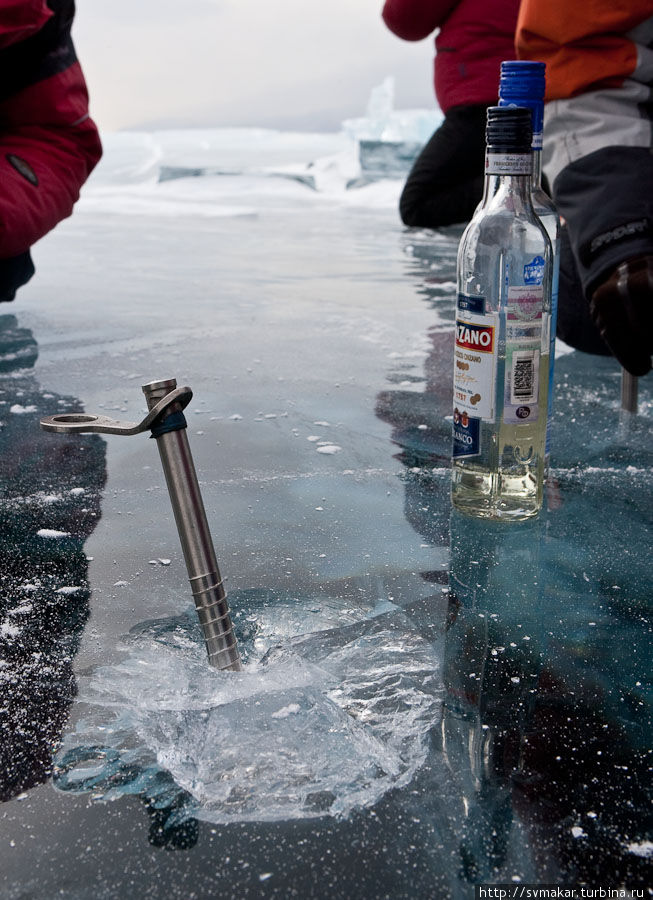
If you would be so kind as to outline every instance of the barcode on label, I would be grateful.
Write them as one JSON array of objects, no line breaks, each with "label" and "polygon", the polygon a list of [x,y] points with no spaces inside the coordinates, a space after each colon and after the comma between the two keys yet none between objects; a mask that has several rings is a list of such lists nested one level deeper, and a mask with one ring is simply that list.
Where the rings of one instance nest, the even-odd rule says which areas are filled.
[{"label": "barcode on label", "polygon": [[512,358],[511,403],[533,403],[537,398],[538,374],[538,351],[528,351],[526,352],[514,352]]}]

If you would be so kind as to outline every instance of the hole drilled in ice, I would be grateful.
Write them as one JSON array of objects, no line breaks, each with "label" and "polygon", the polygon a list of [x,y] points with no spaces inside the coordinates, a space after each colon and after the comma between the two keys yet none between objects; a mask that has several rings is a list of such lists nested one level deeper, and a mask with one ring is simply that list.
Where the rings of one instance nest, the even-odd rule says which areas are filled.
[{"label": "hole drilled in ice", "polygon": [[[396,609],[341,627],[287,639],[240,673],[218,673],[207,666],[201,639],[174,620],[152,623],[130,639],[137,652],[116,666],[99,669],[80,685],[80,698],[95,712],[78,723],[76,732],[69,734],[58,756],[56,784],[62,790],[102,792],[107,798],[126,793],[146,795],[153,778],[169,777],[183,800],[187,815],[216,823],[285,820],[327,815],[344,816],[357,807],[371,805],[392,788],[409,783],[426,756],[428,732],[439,720],[441,689],[438,655],[400,610]],[[95,768],[103,753],[107,761],[103,771]]]}]

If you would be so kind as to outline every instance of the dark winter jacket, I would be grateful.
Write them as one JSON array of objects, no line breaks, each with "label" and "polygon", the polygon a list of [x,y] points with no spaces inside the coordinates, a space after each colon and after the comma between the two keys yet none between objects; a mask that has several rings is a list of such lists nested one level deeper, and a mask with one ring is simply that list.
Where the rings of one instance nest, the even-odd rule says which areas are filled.
[{"label": "dark winter jacket", "polygon": [[81,187],[101,156],[101,146],[96,126],[89,117],[87,91],[83,75],[75,54],[70,31],[74,14],[74,0],[0,0],[0,261],[23,254],[62,219],[70,215]]},{"label": "dark winter jacket", "polygon": [[[565,222],[569,245],[569,288],[565,288],[565,256],[561,257],[558,335],[577,349],[600,352],[592,335],[590,311],[615,356],[633,375],[643,375],[649,370],[651,351],[650,279],[647,258],[653,258],[653,156],[651,152],[653,77],[653,5],[650,0],[586,0],[581,4],[560,0],[522,0],[516,39],[519,58],[543,60],[547,67],[547,103],[545,111],[543,162],[558,210]],[[579,303],[572,291],[575,272],[588,304]],[[617,271],[624,263],[634,278]],[[572,298],[565,304],[565,294]]]},{"label": "dark winter jacket", "polygon": [[386,0],[382,13],[384,21],[391,31],[404,40],[418,41],[440,28],[435,40],[434,86],[438,103],[443,112],[454,106],[497,102],[500,61],[515,58],[514,37],[520,0],[422,0]]}]

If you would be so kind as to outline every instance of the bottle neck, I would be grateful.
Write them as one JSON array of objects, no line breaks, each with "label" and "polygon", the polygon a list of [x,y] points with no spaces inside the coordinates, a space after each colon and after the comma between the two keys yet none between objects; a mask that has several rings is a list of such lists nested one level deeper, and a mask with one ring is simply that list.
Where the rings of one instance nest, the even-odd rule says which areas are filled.
[{"label": "bottle neck", "polygon": [[479,209],[485,207],[495,196],[500,191],[523,195],[524,200],[530,197],[530,193],[535,185],[534,178],[538,177],[538,185],[541,171],[541,160],[537,169],[534,157],[540,153],[514,154],[487,152],[486,157],[486,171],[483,195]]},{"label": "bottle neck", "polygon": [[485,175],[483,194],[481,201],[478,208],[480,209],[486,207],[499,188],[501,176],[493,174]]},{"label": "bottle neck", "polygon": [[533,162],[533,167],[531,179],[531,184],[533,189],[540,189],[542,186],[542,156],[541,143],[539,147],[534,143],[532,154]]}]

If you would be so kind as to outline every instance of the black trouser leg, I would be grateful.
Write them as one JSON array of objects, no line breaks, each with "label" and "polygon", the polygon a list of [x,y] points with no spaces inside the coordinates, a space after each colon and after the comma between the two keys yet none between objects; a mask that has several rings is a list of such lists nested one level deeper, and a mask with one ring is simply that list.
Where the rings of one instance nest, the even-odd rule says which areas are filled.
[{"label": "black trouser leg", "polygon": [[448,111],[442,124],[424,147],[415,162],[402,192],[399,209],[402,220],[405,225],[431,228],[463,222],[470,219],[482,196],[484,179],[486,105],[454,107]]},{"label": "black trouser leg", "polygon": [[611,355],[611,351],[602,338],[590,316],[589,303],[585,297],[570,243],[567,226],[561,228],[560,245],[560,269],[558,299],[557,336],[569,345],[584,352],[600,355]]}]

